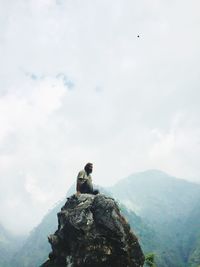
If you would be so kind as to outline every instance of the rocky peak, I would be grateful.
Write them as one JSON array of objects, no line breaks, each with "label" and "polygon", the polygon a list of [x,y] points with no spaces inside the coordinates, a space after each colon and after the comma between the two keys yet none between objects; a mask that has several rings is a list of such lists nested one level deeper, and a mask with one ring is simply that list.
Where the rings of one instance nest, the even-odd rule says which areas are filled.
[{"label": "rocky peak", "polygon": [[138,267],[143,266],[144,260],[144,256],[139,244],[137,237],[133,234],[127,221],[121,214],[118,206],[114,199],[101,194],[96,195],[82,194],[78,196],[74,195],[67,199],[67,201],[58,214],[58,229],[54,234],[49,236],[48,238],[52,248],[52,251],[49,255],[49,259],[40,267]]}]

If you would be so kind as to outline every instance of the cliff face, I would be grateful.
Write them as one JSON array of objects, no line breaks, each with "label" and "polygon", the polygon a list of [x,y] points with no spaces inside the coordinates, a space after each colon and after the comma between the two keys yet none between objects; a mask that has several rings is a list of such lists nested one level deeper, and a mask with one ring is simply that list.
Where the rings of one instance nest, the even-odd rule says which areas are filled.
[{"label": "cliff face", "polygon": [[49,255],[49,260],[40,267],[138,267],[143,266],[144,260],[144,256],[136,236],[131,231],[129,225],[121,214],[117,204],[113,199],[101,194],[96,195],[82,194],[78,197],[74,195],[69,198],[58,214],[58,229],[54,234],[49,236],[49,241],[52,247],[52,251]]}]

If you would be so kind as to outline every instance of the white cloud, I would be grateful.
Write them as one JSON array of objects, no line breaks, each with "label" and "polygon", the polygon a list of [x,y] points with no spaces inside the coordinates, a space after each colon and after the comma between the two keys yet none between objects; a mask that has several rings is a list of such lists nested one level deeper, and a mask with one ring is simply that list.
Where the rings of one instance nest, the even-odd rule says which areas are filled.
[{"label": "white cloud", "polygon": [[[132,172],[149,168],[158,168],[187,179],[199,181],[200,171],[198,164],[199,152],[199,73],[200,47],[199,20],[199,1],[181,1],[176,0],[172,2],[119,0],[114,2],[105,0],[67,1],[42,0],[38,1],[27,0],[13,1],[0,1],[0,123],[1,127],[0,136],[0,195],[4,195],[1,199],[0,207],[3,223],[8,225],[13,230],[20,231],[24,229],[23,220],[28,222],[26,231],[38,222],[53,203],[63,196],[75,178],[80,168],[88,161],[94,162],[94,181],[100,184],[110,184]],[[20,208],[22,212],[17,225],[10,218],[10,210],[17,213]],[[31,221],[30,212],[36,215]],[[15,207],[10,206],[11,202],[16,203]]]},{"label": "white cloud", "polygon": [[26,190],[30,195],[33,200],[33,201],[37,201],[39,205],[43,203],[46,203],[50,198],[51,200],[51,196],[46,194],[41,189],[37,183],[37,180],[33,177],[28,174],[26,178],[25,184],[25,188]]},{"label": "white cloud", "polygon": [[167,132],[157,129],[153,129],[152,133],[156,138],[149,153],[150,157],[150,160],[156,164],[156,168],[161,168],[159,169],[165,170],[180,177],[187,177],[195,181],[199,181],[200,174],[198,166],[198,156],[200,152],[200,129],[196,120],[197,118],[194,119],[193,114],[180,114],[179,112],[172,122],[171,126]]}]

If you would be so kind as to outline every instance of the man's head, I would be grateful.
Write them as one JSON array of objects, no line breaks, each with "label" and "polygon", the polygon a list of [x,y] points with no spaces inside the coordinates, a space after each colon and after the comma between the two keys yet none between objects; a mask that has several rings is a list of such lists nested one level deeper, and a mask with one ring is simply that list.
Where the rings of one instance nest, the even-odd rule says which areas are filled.
[{"label": "man's head", "polygon": [[87,173],[88,174],[92,173],[93,168],[93,164],[91,163],[87,163],[84,168]]}]

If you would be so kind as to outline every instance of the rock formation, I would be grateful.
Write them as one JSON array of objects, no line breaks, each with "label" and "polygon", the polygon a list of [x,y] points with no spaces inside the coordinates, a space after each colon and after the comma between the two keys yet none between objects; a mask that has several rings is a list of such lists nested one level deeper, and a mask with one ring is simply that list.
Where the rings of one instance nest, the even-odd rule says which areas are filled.
[{"label": "rock formation", "polygon": [[131,232],[129,224],[121,214],[119,208],[114,199],[101,194],[96,195],[82,194],[78,196],[74,195],[69,198],[58,214],[58,230],[52,235],[48,237],[50,243],[52,247],[52,251],[49,255],[49,259],[40,267],[138,267],[143,266],[144,260],[144,256],[136,236]]}]

